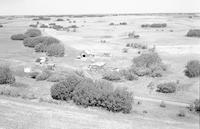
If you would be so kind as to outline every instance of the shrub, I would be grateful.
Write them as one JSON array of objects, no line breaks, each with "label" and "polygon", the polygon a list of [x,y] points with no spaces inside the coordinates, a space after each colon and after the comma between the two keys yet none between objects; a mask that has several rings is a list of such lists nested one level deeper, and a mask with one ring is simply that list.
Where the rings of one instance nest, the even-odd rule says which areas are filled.
[{"label": "shrub", "polygon": [[72,92],[73,92],[75,87],[79,84],[82,79],[83,78],[81,78],[78,76],[73,74],[69,76],[64,80],[58,83],[54,84],[51,88],[51,95],[53,99],[62,100],[71,100],[73,96],[72,97]]},{"label": "shrub", "polygon": [[36,79],[37,81],[41,81],[46,80],[49,76],[50,78],[51,72],[47,70],[43,70],[45,71],[42,71],[42,73],[39,73],[36,77]]},{"label": "shrub", "polygon": [[65,53],[65,49],[63,44],[52,44],[47,47],[47,51],[46,51],[48,56],[62,57],[63,57]]},{"label": "shrub", "polygon": [[186,115],[184,110],[180,110],[178,114],[176,115],[180,117],[185,117]]},{"label": "shrub", "polygon": [[10,68],[8,66],[4,65],[0,65],[0,84],[11,84],[15,82],[15,77],[14,77],[12,72]]},{"label": "shrub", "polygon": [[177,87],[176,83],[172,82],[168,82],[166,83],[162,83],[157,85],[157,91],[156,89],[157,92],[166,93],[174,93],[176,91],[176,87]]},{"label": "shrub", "polygon": [[160,106],[160,107],[165,108],[166,106],[165,102],[163,101],[161,101]]},{"label": "shrub", "polygon": [[154,52],[150,52],[148,53],[144,53],[137,57],[133,59],[133,65],[137,67],[140,67],[149,68],[153,65],[161,64],[161,60],[162,61],[158,54]]},{"label": "shrub", "polygon": [[127,89],[123,88],[118,88],[114,90],[113,94],[112,94],[108,96],[108,100],[106,104],[108,104],[107,106],[107,110],[114,111],[112,112],[117,112],[130,113],[131,109],[132,111],[132,106],[133,100],[132,93],[127,91]]},{"label": "shrub", "polygon": [[37,18],[31,19],[35,21],[36,20],[43,20],[44,21],[51,20],[51,18],[47,17],[40,16]]},{"label": "shrub", "polygon": [[188,37],[200,37],[200,29],[192,29],[188,31],[186,35]]},{"label": "shrub", "polygon": [[58,74],[52,74],[47,80],[47,81],[52,82],[57,82],[64,81],[66,77],[64,75]]},{"label": "shrub", "polygon": [[194,109],[196,112],[200,112],[200,99],[196,99],[194,102]]},{"label": "shrub", "polygon": [[48,26],[44,24],[43,24],[39,27],[42,28],[48,28]]},{"label": "shrub", "polygon": [[154,23],[150,25],[150,27],[155,28],[162,28],[167,27],[167,24],[165,23]]},{"label": "shrub", "polygon": [[186,69],[184,71],[186,76],[190,77],[190,78],[199,76],[200,74],[200,62],[197,60],[192,60],[188,62],[186,66]]},{"label": "shrub", "polygon": [[30,24],[29,27],[37,28],[37,25],[33,24]]},{"label": "shrub", "polygon": [[19,97],[21,94],[20,90],[21,91],[20,89],[16,87],[6,86],[0,86],[0,95],[2,95],[14,97]]},{"label": "shrub", "polygon": [[130,81],[135,80],[139,79],[138,78],[138,76],[130,69],[126,69],[128,70],[121,70],[120,72],[122,76],[124,76],[125,79]]},{"label": "shrub", "polygon": [[3,25],[0,24],[0,28],[3,28]]},{"label": "shrub", "polygon": [[11,38],[13,40],[24,40],[26,37],[26,35],[22,34],[14,34],[16,35],[12,35]]},{"label": "shrub", "polygon": [[102,78],[106,80],[112,81],[116,81],[121,79],[119,72],[114,71],[110,71],[105,73],[104,73]]},{"label": "shrub", "polygon": [[143,49],[147,49],[147,45],[136,43],[135,43],[131,45],[133,48]]},{"label": "shrub", "polygon": [[34,37],[41,36],[42,33],[41,32],[39,29],[28,29],[25,33],[26,36],[30,37]]},{"label": "shrub", "polygon": [[55,21],[64,21],[64,19],[59,18]]}]

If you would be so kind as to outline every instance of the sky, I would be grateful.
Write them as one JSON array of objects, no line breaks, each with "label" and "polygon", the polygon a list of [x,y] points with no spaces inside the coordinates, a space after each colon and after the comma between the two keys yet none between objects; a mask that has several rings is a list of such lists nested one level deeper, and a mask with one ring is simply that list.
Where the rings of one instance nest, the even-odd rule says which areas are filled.
[{"label": "sky", "polygon": [[38,15],[69,14],[96,14],[117,13],[192,13],[196,12],[200,13],[200,0],[0,0],[0,15]]}]

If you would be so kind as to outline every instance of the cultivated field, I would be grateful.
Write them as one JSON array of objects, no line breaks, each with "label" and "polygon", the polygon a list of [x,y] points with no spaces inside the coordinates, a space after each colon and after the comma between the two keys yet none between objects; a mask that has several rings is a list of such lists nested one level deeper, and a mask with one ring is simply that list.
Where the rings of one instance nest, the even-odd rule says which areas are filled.
[{"label": "cultivated field", "polygon": [[[193,16],[175,14],[169,15],[138,15],[91,17],[53,17],[52,15],[50,20],[33,20],[34,17],[0,17],[0,22],[3,26],[0,30],[0,63],[9,65],[15,78],[15,84],[0,84],[0,129],[97,129],[190,129],[199,129],[199,113],[193,111],[189,111],[188,107],[199,97],[200,85],[200,80],[199,76],[191,78],[186,76],[184,72],[187,62],[200,59],[200,37],[191,37],[185,36],[190,29],[200,29],[200,17],[198,13]],[[51,92],[51,86],[56,83],[45,80],[41,81],[28,77],[29,73],[23,70],[28,67],[32,71],[40,71],[44,69],[45,64],[40,64],[34,61],[40,57],[47,57],[49,64],[55,64],[55,69],[51,71],[67,73],[78,70],[82,72],[85,77],[95,80],[104,78],[102,76],[109,71],[116,72],[132,67],[132,59],[141,55],[149,51],[150,48],[157,52],[166,68],[159,77],[141,76],[138,75],[137,79],[129,80],[123,78],[112,81],[110,80],[114,88],[125,87],[128,92],[133,92],[133,101],[131,111],[127,114],[108,111],[97,107],[90,107],[84,108],[73,103],[72,100],[66,102],[52,99]],[[11,40],[11,35],[24,33],[28,29],[30,24],[35,24],[39,22],[38,27],[41,31],[43,36],[51,36],[57,38],[64,45],[65,53],[63,57],[48,57],[43,53],[35,52],[34,48],[25,47],[22,40]],[[165,82],[172,82],[177,83],[176,91],[172,93],[165,93],[157,92],[157,85]],[[65,27],[75,25],[79,27],[71,30],[67,29],[39,28],[41,24],[49,25],[50,22]],[[167,27],[152,28],[154,27],[141,27],[142,24],[152,24],[154,23],[166,23]],[[148,47],[147,49],[141,49],[128,47],[127,44],[135,43],[144,45]],[[93,69],[90,66],[96,64],[103,64],[103,66]],[[128,35],[133,32],[140,37],[132,37]],[[10,92],[15,92],[21,95],[14,95]],[[151,82],[154,86],[147,87]],[[164,101],[164,107],[159,104]],[[182,112],[185,116],[179,116]],[[65,20],[69,18],[72,22]],[[59,18],[64,19],[64,21],[57,19]],[[128,23],[126,25],[122,24],[124,22]],[[10,93],[2,93],[6,91]],[[114,22],[114,25],[109,24]]]}]

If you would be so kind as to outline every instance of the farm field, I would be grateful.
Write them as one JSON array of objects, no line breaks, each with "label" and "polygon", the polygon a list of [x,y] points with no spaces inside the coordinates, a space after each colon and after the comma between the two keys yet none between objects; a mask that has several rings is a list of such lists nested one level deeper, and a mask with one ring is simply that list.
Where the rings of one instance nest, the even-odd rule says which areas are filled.
[{"label": "farm field", "polygon": [[[200,95],[200,77],[188,78],[184,73],[185,67],[188,61],[200,59],[200,37],[187,37],[186,34],[191,29],[200,29],[200,14],[195,14],[191,19],[185,14],[175,14],[167,15],[162,15],[127,15],[96,17],[70,17],[64,16],[60,19],[69,19],[77,22],[57,21],[58,17],[50,16],[51,20],[34,21],[32,17],[1,17],[0,22],[3,26],[0,30],[0,63],[9,65],[13,73],[18,84],[15,88],[27,96],[21,97],[12,97],[0,95],[0,129],[94,129],[161,129],[199,129],[199,114],[194,112],[189,111],[187,107],[193,103],[195,99],[198,99]],[[75,105],[72,101],[67,102],[56,100],[52,100],[50,89],[54,82],[44,81],[38,81],[30,77],[24,72],[24,68],[41,69],[44,67],[34,61],[40,57],[46,57],[46,53],[37,53],[31,48],[23,46],[23,41],[10,40],[12,35],[23,33],[28,29],[30,24],[36,24],[36,22],[47,25],[51,23],[55,23],[61,26],[70,26],[75,25],[79,27],[72,31],[58,30],[50,28],[39,28],[44,36],[51,36],[57,38],[64,45],[65,53],[63,57],[48,57],[50,63],[55,64],[56,71],[66,71],[81,70],[88,77],[92,79],[102,79],[103,72],[125,69],[131,67],[133,58],[138,57],[140,52],[145,54],[146,50],[128,47],[127,44],[136,43],[146,45],[149,49],[154,48],[167,68],[161,77],[157,77],[143,76],[131,81],[123,79],[118,81],[111,81],[114,88],[125,87],[129,92],[133,92],[133,98],[132,109],[129,114],[117,113],[109,112],[104,109],[91,107],[85,108]],[[149,89],[148,86],[151,82],[155,85],[165,82],[178,82],[179,88],[175,93],[162,93],[156,91],[156,86],[151,87],[154,89]],[[160,28],[144,28],[140,26],[143,24],[152,24],[154,23],[166,23],[168,27]],[[105,64],[102,69],[93,70],[89,69],[90,64],[101,63]],[[93,56],[80,57],[84,51],[89,51]],[[185,117],[178,117],[177,115],[181,109],[186,114]],[[128,35],[133,32],[139,36],[139,38],[130,38]],[[125,21],[128,25],[110,25],[110,23],[118,24]],[[2,89],[10,84],[0,84],[0,93]],[[160,107],[160,102],[166,102],[166,108]],[[127,53],[122,51],[127,49]]]}]

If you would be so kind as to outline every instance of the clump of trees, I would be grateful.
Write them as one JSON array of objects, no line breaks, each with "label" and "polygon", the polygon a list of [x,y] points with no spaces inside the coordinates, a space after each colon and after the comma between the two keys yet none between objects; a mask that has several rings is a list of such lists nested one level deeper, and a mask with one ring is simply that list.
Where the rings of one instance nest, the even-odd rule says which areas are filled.
[{"label": "clump of trees", "polygon": [[111,83],[101,80],[92,80],[87,78],[83,78],[79,76],[75,75],[71,75],[63,81],[61,81],[55,84],[51,87],[51,95],[53,99],[62,100],[68,101],[71,100],[76,104],[85,107],[91,106],[92,107],[100,107],[105,109],[109,111],[116,112],[130,113],[132,106],[133,100],[132,93],[123,88],[118,88],[114,89]]},{"label": "clump of trees", "polygon": [[186,36],[189,37],[200,37],[200,29],[191,29],[187,32]]},{"label": "clump of trees", "polygon": [[186,69],[184,71],[185,75],[191,78],[193,77],[197,77],[200,76],[200,61],[198,60],[193,60],[189,61],[185,67]]}]

